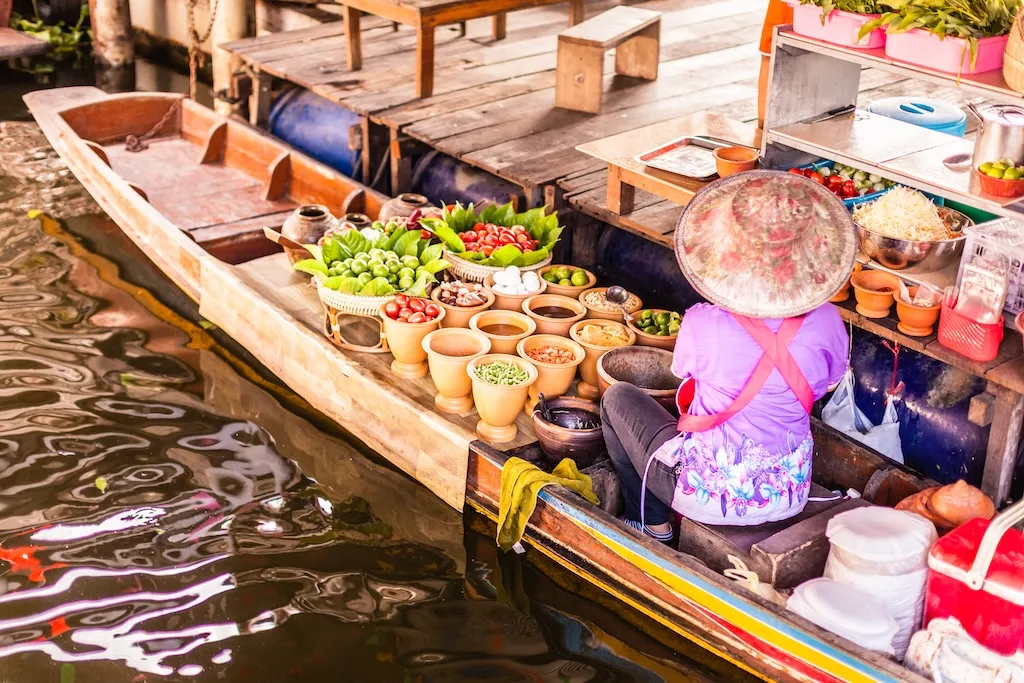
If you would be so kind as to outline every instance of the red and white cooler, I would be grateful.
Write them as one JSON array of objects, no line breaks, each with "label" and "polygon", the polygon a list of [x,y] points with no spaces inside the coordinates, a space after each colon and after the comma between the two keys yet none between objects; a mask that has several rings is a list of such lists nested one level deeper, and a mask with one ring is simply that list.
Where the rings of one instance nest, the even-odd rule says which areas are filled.
[{"label": "red and white cooler", "polygon": [[1012,528],[1024,518],[1024,501],[1020,501],[992,520],[975,519],[957,528],[934,544],[929,553],[924,626],[934,619],[948,617],[956,618],[968,634],[992,651],[1008,656],[1024,649],[1024,534]]}]

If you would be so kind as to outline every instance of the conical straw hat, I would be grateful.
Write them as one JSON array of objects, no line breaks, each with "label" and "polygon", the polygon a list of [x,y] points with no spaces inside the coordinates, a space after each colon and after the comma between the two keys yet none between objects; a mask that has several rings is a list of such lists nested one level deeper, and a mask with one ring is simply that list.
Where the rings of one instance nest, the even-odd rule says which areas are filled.
[{"label": "conical straw hat", "polygon": [[826,302],[845,285],[855,262],[857,238],[851,215],[838,197],[821,185],[800,175],[774,171],[751,171],[722,178],[703,189],[689,202],[680,219],[673,237],[677,261],[685,277],[704,298],[736,314],[759,318],[782,318],[803,315]]}]

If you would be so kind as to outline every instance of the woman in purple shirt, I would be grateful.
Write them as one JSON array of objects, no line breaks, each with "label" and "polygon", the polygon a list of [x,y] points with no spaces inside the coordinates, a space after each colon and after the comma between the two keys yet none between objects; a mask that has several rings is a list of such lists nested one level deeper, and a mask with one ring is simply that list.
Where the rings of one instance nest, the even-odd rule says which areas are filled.
[{"label": "woman in purple shirt", "polygon": [[627,512],[622,521],[666,543],[672,539],[671,510],[706,524],[752,525],[789,518],[803,510],[809,489],[813,448],[809,420],[810,407],[845,375],[850,340],[837,310],[826,301],[843,286],[854,262],[856,239],[851,217],[839,200],[812,181],[790,174],[763,171],[737,175],[710,185],[693,199],[682,216],[675,235],[676,253],[682,272],[698,292],[715,305],[697,304],[685,312],[674,351],[673,373],[695,384],[693,402],[678,420],[644,392],[624,382],[611,386],[602,399],[602,423],[609,453],[622,482]]}]

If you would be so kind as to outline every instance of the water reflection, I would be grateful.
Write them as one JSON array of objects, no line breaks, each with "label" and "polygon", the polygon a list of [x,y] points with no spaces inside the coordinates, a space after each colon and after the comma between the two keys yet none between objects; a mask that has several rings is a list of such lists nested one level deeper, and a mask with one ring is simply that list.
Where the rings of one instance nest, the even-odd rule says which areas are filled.
[{"label": "water reflection", "polygon": [[315,429],[280,406],[269,393],[239,377],[201,331],[170,327],[138,303],[146,297],[123,282],[115,288],[103,262],[77,259],[73,240],[58,241],[23,216],[33,208],[68,217],[94,212],[91,202],[56,161],[33,126],[0,124],[0,678],[12,681],[147,681],[159,678],[246,681],[664,680],[712,678],[689,664],[647,659],[659,672],[641,668],[609,647],[631,651],[617,640],[597,638],[589,626],[552,607],[538,608],[532,617],[496,597],[492,567],[466,556],[461,518],[404,476],[366,460],[349,445]]}]

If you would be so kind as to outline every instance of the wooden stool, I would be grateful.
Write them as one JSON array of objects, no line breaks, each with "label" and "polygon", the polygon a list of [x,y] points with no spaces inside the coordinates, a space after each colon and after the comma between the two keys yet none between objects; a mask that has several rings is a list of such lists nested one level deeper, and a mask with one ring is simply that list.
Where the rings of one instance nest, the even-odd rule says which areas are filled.
[{"label": "wooden stool", "polygon": [[598,114],[601,110],[604,54],[609,48],[616,48],[615,74],[655,81],[658,73],[660,37],[660,12],[627,6],[617,6],[612,9],[583,22],[561,33],[558,38],[555,103],[556,107]]}]

